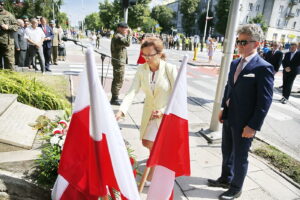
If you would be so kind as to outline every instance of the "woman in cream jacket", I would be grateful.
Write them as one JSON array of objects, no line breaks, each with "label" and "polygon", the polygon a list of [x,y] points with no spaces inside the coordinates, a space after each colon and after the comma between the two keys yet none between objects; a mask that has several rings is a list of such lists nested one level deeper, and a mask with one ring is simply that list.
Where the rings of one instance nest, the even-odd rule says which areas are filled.
[{"label": "woman in cream jacket", "polygon": [[[117,120],[126,114],[136,94],[137,94],[141,88],[145,94],[145,98],[142,118],[140,130],[140,138],[142,141],[143,145],[151,151],[159,126],[173,88],[177,74],[177,70],[176,66],[169,64],[164,61],[165,56],[163,52],[163,43],[159,38],[153,37],[145,39],[141,47],[142,55],[145,59],[146,63],[139,66],[132,84],[122,103],[116,116]],[[148,178],[151,179],[151,171]]]}]

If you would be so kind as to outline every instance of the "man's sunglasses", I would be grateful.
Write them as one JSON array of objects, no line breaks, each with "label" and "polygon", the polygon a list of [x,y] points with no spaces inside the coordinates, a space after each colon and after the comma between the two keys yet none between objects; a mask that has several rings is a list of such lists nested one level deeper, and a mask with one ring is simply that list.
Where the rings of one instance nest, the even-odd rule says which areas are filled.
[{"label": "man's sunglasses", "polygon": [[252,42],[257,42],[255,41],[240,40],[236,40],[236,45],[240,45],[245,46],[249,43]]}]

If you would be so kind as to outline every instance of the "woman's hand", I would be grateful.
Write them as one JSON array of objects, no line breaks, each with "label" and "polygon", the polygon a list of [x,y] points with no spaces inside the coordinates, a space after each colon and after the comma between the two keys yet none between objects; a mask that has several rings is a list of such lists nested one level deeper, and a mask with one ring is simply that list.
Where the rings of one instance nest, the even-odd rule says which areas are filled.
[{"label": "woman's hand", "polygon": [[124,116],[123,112],[122,111],[118,111],[115,115],[115,117],[117,121]]},{"label": "woman's hand", "polygon": [[151,119],[154,120],[152,119],[157,119],[162,117],[163,115],[163,113],[161,111],[157,110],[156,111],[152,111]]}]

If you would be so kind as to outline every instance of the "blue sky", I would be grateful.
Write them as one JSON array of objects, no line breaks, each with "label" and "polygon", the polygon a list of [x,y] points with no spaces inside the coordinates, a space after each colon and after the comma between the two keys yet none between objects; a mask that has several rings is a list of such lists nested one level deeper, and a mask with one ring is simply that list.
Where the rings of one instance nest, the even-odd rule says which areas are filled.
[{"label": "blue sky", "polygon": [[78,25],[78,21],[83,20],[85,16],[94,12],[98,12],[99,11],[98,7],[100,0],[64,0],[64,5],[62,5],[61,10],[62,12],[66,12],[71,21],[71,25]]},{"label": "blue sky", "polygon": [[[61,10],[62,12],[66,12],[68,16],[71,21],[71,25],[78,25],[78,21],[79,21],[83,20],[85,16],[94,12],[98,12],[99,11],[98,6],[99,8],[99,2],[104,1],[102,0],[64,0],[64,5],[62,5]],[[152,7],[155,5],[159,4],[162,0],[152,0],[150,7]]]}]

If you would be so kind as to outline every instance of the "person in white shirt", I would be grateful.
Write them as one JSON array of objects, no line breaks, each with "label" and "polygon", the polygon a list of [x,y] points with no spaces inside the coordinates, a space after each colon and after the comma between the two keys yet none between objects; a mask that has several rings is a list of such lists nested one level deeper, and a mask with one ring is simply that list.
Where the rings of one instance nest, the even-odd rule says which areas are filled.
[{"label": "person in white shirt", "polygon": [[34,67],[35,70],[39,70],[38,69],[34,61],[34,58],[37,53],[42,73],[46,72],[45,71],[45,62],[44,58],[42,45],[45,37],[45,35],[41,28],[39,26],[38,28],[38,23],[37,19],[33,18],[32,20],[31,18],[31,27],[27,27],[25,30],[25,38],[27,39],[29,46],[28,45],[29,59],[29,63],[32,63]]}]

